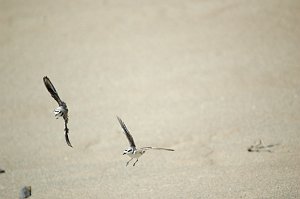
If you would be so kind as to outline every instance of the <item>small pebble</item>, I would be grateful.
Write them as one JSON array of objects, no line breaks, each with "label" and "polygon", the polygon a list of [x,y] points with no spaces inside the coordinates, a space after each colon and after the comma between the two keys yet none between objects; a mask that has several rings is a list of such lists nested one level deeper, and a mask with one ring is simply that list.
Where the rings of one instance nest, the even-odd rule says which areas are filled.
[{"label": "small pebble", "polygon": [[22,199],[27,198],[31,196],[31,186],[26,186],[22,188],[20,192],[20,199]]}]

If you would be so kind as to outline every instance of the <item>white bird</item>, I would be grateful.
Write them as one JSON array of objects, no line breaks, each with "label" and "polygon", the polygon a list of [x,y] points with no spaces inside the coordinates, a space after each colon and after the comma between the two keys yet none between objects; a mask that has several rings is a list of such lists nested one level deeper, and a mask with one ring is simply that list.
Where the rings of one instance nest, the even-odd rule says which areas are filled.
[{"label": "white bird", "polygon": [[136,146],[134,142],[134,140],[123,121],[118,117],[117,118],[129,142],[130,147],[124,150],[123,155],[127,154],[131,159],[126,163],[126,166],[128,166],[129,162],[135,158],[136,160],[133,165],[134,167],[137,162],[138,162],[138,158],[144,154],[147,150],[152,149],[158,150],[175,151],[172,149],[163,148],[153,147],[148,147],[136,148]]},{"label": "white bird", "polygon": [[71,143],[70,143],[68,135],[69,131],[68,126],[67,128],[68,118],[68,109],[66,103],[61,100],[55,88],[48,77],[46,76],[42,78],[47,89],[51,95],[57,102],[59,106],[59,107],[54,110],[54,113],[57,120],[59,117],[63,117],[65,124],[65,130],[64,128],[65,134],[65,139],[68,146],[72,147]]}]

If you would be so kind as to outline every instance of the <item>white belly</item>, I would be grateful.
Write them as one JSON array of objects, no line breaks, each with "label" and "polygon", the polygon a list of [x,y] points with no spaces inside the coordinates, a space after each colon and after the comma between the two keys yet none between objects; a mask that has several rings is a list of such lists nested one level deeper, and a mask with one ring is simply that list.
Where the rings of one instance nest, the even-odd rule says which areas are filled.
[{"label": "white belly", "polygon": [[143,156],[143,152],[137,151],[136,150],[133,154],[131,153],[127,154],[129,157],[134,158],[139,158],[142,154]]}]

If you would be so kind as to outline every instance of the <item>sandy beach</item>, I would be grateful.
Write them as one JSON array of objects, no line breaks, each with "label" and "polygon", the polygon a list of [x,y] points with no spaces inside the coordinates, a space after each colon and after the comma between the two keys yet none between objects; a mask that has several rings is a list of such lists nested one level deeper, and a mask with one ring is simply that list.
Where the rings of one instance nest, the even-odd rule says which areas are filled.
[{"label": "sandy beach", "polygon": [[[0,174],[0,199],[17,199],[22,186],[32,186],[32,199],[53,198],[57,199],[96,198],[207,198],[211,199],[262,198],[300,198],[300,6],[300,2],[296,0],[243,1],[237,0],[220,1],[190,0],[145,1],[103,0],[73,1],[1,0],[0,5],[0,150],[0,166],[5,172]],[[116,117],[122,118],[133,136],[138,147],[149,146],[172,148],[176,152],[147,151],[135,166],[125,164],[130,158],[121,154],[129,145]],[[55,119],[53,111],[58,105],[51,97],[43,83],[43,76],[49,76],[60,96],[68,105],[71,148],[65,143],[63,118]],[[268,151],[248,152],[248,148],[260,139],[266,145],[276,145]]]}]

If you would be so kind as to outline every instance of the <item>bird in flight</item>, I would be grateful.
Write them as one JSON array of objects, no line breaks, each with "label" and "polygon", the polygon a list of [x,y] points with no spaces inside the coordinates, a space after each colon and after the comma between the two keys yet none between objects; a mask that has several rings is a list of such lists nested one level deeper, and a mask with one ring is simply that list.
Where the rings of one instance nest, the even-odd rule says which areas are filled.
[{"label": "bird in flight", "polygon": [[133,164],[134,167],[137,162],[138,162],[139,157],[143,155],[146,151],[152,149],[157,150],[174,151],[173,149],[162,148],[156,147],[148,147],[136,148],[136,146],[134,142],[134,140],[132,136],[128,130],[124,122],[118,117],[117,118],[129,142],[130,147],[124,150],[123,155],[127,154],[131,159],[126,163],[126,166],[128,166],[129,162],[135,158],[136,160]]},{"label": "bird in flight", "polygon": [[57,102],[59,106],[59,107],[54,110],[54,113],[57,120],[59,117],[63,117],[65,123],[65,127],[64,132],[65,130],[65,139],[68,146],[72,147],[68,136],[69,130],[67,126],[68,122],[68,109],[66,103],[61,100],[55,88],[48,77],[46,76],[42,78],[47,89],[51,95]]}]

